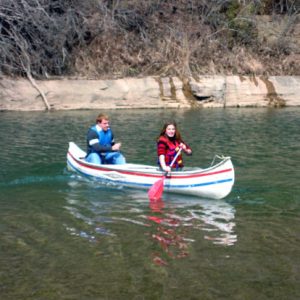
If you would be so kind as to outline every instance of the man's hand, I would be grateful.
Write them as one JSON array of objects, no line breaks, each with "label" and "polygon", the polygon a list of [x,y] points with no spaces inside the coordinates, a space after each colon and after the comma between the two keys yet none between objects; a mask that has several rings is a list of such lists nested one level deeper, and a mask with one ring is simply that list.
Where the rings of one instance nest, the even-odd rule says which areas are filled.
[{"label": "man's hand", "polygon": [[117,143],[113,145],[112,148],[113,151],[119,151],[121,147],[121,143]]}]

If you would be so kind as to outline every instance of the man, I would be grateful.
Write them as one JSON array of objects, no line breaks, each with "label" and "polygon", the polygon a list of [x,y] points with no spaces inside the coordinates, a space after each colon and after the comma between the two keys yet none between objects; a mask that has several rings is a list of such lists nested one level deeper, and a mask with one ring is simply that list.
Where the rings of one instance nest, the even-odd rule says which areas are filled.
[{"label": "man", "polygon": [[109,126],[109,117],[104,114],[99,114],[96,120],[96,124],[89,129],[87,135],[87,152],[86,161],[96,164],[125,164],[126,162],[125,157],[120,153],[121,143],[115,143],[113,134]]}]

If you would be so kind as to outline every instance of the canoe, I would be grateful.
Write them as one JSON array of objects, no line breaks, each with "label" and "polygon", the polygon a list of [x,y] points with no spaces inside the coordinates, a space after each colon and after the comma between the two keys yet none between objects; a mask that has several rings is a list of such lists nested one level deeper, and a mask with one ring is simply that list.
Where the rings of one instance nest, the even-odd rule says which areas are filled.
[{"label": "canoe", "polygon": [[[225,197],[231,192],[234,182],[234,168],[230,157],[223,157],[215,156],[221,161],[214,163],[216,159],[214,159],[211,166],[205,169],[199,168],[185,168],[181,171],[173,171],[167,175],[164,181],[164,192],[194,195],[202,198],[221,199]],[[81,175],[106,184],[134,188],[144,189],[148,190],[155,183],[165,174],[156,166],[128,163],[121,165],[115,165],[107,164],[99,165],[91,163],[85,161],[86,152],[79,148],[74,142],[70,142],[67,155],[67,163],[68,169]]]}]

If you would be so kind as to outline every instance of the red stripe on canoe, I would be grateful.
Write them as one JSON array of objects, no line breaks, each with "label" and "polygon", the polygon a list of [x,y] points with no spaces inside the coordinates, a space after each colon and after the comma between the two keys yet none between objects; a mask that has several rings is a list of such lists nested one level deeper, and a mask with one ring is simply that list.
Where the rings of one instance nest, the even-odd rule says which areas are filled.
[{"label": "red stripe on canoe", "polygon": [[[117,170],[113,170],[87,164],[77,159],[69,152],[68,152],[71,157],[80,165],[90,169],[97,170],[105,172],[108,172],[115,171],[121,174],[132,175],[137,176],[148,177],[161,178],[163,174],[150,174],[138,172],[131,171]],[[197,174],[185,175],[175,175],[165,176],[168,178],[173,178],[171,177],[178,179],[185,178],[185,179],[197,177],[208,176],[224,173],[233,171],[232,170],[232,168],[228,168],[230,169],[226,169],[218,171]]]}]

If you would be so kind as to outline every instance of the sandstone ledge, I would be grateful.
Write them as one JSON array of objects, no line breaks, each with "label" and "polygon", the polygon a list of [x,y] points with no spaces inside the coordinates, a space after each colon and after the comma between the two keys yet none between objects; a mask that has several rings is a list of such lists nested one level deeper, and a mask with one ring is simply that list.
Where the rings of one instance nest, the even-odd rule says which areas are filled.
[{"label": "sandstone ledge", "polygon": [[[156,77],[134,78],[127,78],[112,80],[59,79],[35,81],[46,96],[51,109],[56,110],[101,109],[163,108],[188,108],[197,107],[201,108],[210,107],[218,108],[237,107],[277,107],[300,106],[300,76],[273,76],[269,77],[239,76],[200,76],[196,78],[189,78],[184,84],[178,77],[168,77],[162,78]],[[45,110],[45,105],[38,91],[25,79],[1,78],[0,83],[0,111],[38,111]]]}]

